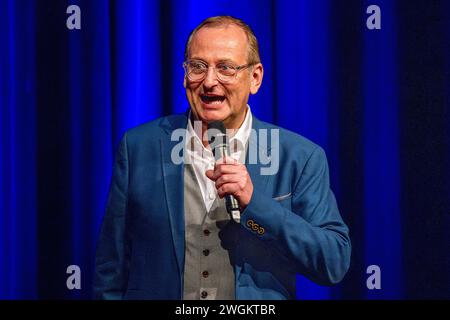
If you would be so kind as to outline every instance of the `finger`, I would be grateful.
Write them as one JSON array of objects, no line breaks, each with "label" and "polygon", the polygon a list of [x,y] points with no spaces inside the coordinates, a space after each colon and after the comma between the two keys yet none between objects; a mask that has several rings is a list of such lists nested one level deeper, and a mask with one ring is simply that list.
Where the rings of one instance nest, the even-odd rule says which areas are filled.
[{"label": "finger", "polygon": [[217,190],[219,197],[222,198],[227,195],[232,195],[236,196],[238,191],[240,190],[239,186],[235,183],[225,183],[218,189]]},{"label": "finger", "polygon": [[214,177],[214,170],[207,170],[205,173],[206,176],[210,179],[214,181],[218,178],[216,177]]},{"label": "finger", "polygon": [[214,178],[216,178],[224,174],[229,174],[242,172],[242,173],[246,172],[246,169],[244,165],[236,164],[218,164],[220,165],[216,165],[214,169]]},{"label": "finger", "polygon": [[234,173],[230,174],[226,174],[219,176],[215,183],[216,188],[220,188],[223,184],[228,183],[236,183],[245,182],[245,177],[238,173]]}]

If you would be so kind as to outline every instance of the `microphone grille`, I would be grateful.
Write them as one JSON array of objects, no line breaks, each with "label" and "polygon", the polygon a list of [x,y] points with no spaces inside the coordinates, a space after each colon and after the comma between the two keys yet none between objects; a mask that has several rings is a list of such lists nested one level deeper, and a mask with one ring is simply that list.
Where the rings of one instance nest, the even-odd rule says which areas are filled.
[{"label": "microphone grille", "polygon": [[213,121],[209,123],[208,124],[208,129],[214,129],[218,130],[222,133],[225,134],[226,132],[226,130],[222,121]]}]

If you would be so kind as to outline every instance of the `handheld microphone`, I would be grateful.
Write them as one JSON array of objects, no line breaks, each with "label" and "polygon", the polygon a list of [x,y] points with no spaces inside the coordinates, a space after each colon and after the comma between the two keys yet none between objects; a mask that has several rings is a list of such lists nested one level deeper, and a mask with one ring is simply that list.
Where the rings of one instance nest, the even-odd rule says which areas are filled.
[{"label": "handheld microphone", "polygon": [[[222,158],[228,157],[230,153],[228,139],[225,128],[222,121],[213,121],[208,124],[208,139],[216,161]],[[235,197],[231,195],[225,195],[225,202],[227,211],[231,216],[235,222],[239,223],[240,219],[240,209],[239,204]]]}]

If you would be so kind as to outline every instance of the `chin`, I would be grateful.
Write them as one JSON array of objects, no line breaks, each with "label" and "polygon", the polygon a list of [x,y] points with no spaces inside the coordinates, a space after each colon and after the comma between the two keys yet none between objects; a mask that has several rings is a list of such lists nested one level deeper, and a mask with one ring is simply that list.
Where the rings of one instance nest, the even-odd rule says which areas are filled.
[{"label": "chin", "polygon": [[222,110],[221,109],[217,110],[206,109],[202,109],[201,113],[199,116],[199,118],[203,121],[207,122],[216,121],[221,121],[225,120],[228,116],[228,114]]}]

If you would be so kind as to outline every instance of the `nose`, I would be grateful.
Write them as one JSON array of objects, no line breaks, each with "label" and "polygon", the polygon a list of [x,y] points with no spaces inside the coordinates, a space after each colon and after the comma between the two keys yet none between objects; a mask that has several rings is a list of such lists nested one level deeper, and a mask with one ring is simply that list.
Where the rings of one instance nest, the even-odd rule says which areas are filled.
[{"label": "nose", "polygon": [[218,81],[216,73],[214,68],[213,67],[209,67],[207,73],[203,82],[203,84],[206,88],[210,88],[218,84]]}]

